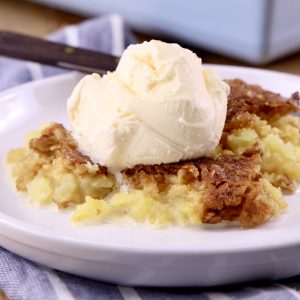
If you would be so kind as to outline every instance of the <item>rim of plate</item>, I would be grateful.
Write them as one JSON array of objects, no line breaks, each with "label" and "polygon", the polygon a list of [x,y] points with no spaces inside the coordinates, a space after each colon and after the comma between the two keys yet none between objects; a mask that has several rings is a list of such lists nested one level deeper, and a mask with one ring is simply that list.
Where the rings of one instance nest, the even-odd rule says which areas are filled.
[{"label": "rim of plate", "polygon": [[[65,235],[59,235],[50,229],[40,228],[31,224],[5,214],[0,211],[0,227],[4,227],[9,228],[22,234],[29,235],[36,238],[58,243],[61,245],[67,245],[77,247],[81,247],[94,250],[101,249],[105,250],[118,251],[124,253],[137,254],[160,255],[211,255],[223,253],[224,254],[247,253],[257,251],[279,250],[295,246],[300,246],[300,234],[298,239],[294,236],[289,238],[283,243],[265,245],[261,244],[253,246],[241,247],[229,249],[176,249],[144,249],[136,247],[106,245],[97,242],[72,238]],[[243,74],[258,73],[266,75],[273,78],[279,77],[285,77],[285,80],[299,80],[299,87],[300,85],[300,75],[296,75],[284,72],[261,69],[253,67],[244,67],[231,65],[211,64],[203,64],[204,66],[218,69],[220,71],[233,71],[237,70]],[[0,92],[0,105],[1,103],[1,98],[7,94],[30,87],[42,84],[52,83],[58,81],[71,79],[81,75],[82,73],[74,71],[68,73],[40,79],[32,82],[25,83],[15,87]],[[36,248],[44,250],[42,246],[33,246]],[[4,235],[13,240],[17,239]],[[60,252],[52,250],[48,252]]]}]

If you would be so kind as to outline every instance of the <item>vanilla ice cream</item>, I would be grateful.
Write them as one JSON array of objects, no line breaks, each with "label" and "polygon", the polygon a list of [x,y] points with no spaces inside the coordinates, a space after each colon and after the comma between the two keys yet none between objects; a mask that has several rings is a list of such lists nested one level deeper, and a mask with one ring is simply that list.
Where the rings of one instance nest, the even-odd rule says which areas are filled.
[{"label": "vanilla ice cream", "polygon": [[116,71],[100,77],[96,74],[85,76],[76,87],[68,101],[68,112],[74,134],[81,151],[90,157],[92,161],[108,167],[110,171],[117,171],[139,164],[155,164],[175,162],[182,160],[191,159],[212,154],[220,139],[225,121],[229,86],[218,77],[213,70],[203,67],[201,60],[194,53],[175,44],[170,44],[159,41],[152,41],[130,46],[124,51]]}]

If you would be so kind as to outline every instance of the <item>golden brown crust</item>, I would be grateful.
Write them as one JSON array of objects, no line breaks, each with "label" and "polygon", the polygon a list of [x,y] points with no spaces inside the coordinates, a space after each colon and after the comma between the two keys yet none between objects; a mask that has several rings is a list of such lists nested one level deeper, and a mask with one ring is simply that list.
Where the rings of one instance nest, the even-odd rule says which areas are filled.
[{"label": "golden brown crust", "polygon": [[257,85],[250,85],[239,79],[226,80],[230,87],[230,93],[228,99],[227,114],[223,134],[229,133],[234,130],[252,126],[256,117],[257,116],[267,120],[272,120],[289,113],[300,111],[300,98],[298,92],[292,94],[290,98],[286,99],[279,94],[268,91]]},{"label": "golden brown crust", "polygon": [[264,189],[261,182],[261,174],[258,170],[260,159],[260,152],[250,152],[240,156],[220,156],[216,158],[204,159],[200,163],[202,181],[204,182],[205,190],[203,202],[203,210],[202,221],[205,223],[217,223],[223,220],[227,220],[231,221],[238,220],[243,226],[248,227],[256,226],[265,222],[266,214],[262,213],[258,218],[258,207],[264,206],[264,210],[267,209],[266,204],[257,200],[259,195],[263,193]]},{"label": "golden brown crust", "polygon": [[300,112],[300,102],[299,94],[295,93],[287,100],[279,94],[264,90],[259,85],[250,85],[239,79],[235,79],[226,81],[230,86],[230,93],[228,99],[227,113],[226,120],[222,135],[220,142],[221,146],[226,149],[227,147],[227,137],[232,131],[248,127],[252,128],[259,117],[268,121],[271,121],[279,117],[292,112]]},{"label": "golden brown crust", "polygon": [[123,170],[122,173],[123,174],[127,177],[135,177],[133,176],[139,173],[142,172],[148,175],[156,175],[154,176],[167,174],[170,175],[175,175],[178,173],[179,169],[185,168],[189,169],[191,165],[195,164],[198,160],[187,160],[185,161],[181,161],[177,163],[162,164],[146,165],[141,164],[137,165],[132,168],[128,168]]},{"label": "golden brown crust", "polygon": [[[54,155],[55,156],[61,156],[65,158],[70,164],[75,166],[78,165],[85,164],[91,161],[89,157],[82,154],[78,149],[77,144],[71,135],[64,127],[62,124],[54,123],[43,130],[40,137],[33,139],[29,142],[29,148],[41,154],[48,156]],[[107,168],[103,166],[97,165],[99,166],[97,174],[107,174]]]},{"label": "golden brown crust", "polygon": [[300,112],[300,100],[299,93],[297,92],[291,95],[290,99],[286,99],[280,95],[280,94],[265,90],[259,85],[250,85],[239,79],[234,79],[232,80],[226,80],[230,87],[230,94],[228,98],[227,116],[226,120],[227,122],[233,119],[236,115],[240,115],[245,113],[254,114],[259,116],[264,119],[269,119],[276,118],[280,116],[285,115],[292,112]]}]

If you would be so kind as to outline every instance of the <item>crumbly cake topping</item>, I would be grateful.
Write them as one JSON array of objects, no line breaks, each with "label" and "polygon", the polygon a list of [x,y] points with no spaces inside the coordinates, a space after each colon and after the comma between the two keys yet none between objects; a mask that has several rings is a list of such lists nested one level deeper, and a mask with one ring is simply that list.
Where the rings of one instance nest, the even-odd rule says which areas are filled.
[{"label": "crumbly cake topping", "polygon": [[231,90],[228,99],[227,115],[226,120],[227,122],[237,115],[245,113],[254,114],[259,116],[265,119],[269,119],[276,118],[283,115],[294,112],[300,112],[300,98],[298,92],[292,94],[290,98],[286,100],[286,99],[279,94],[270,91],[264,90],[261,86],[248,84],[238,78],[233,80],[227,80],[227,82],[230,86]]},{"label": "crumbly cake topping", "polygon": [[254,121],[257,116],[261,117],[262,119],[271,120],[287,114],[300,111],[300,97],[298,92],[292,94],[290,98],[286,99],[280,95],[280,94],[265,90],[259,85],[250,85],[239,79],[235,79],[226,81],[230,86],[230,93],[228,99],[227,113],[226,120],[223,132],[223,135],[234,130],[246,127],[250,127],[253,125]]},{"label": "crumbly cake topping", "polygon": [[266,214],[265,210],[270,210],[271,206],[266,205],[258,199],[261,194],[265,193],[261,179],[262,175],[259,170],[260,158],[260,154],[257,150],[256,152],[249,152],[239,156],[221,156],[214,158],[205,158],[199,161],[199,167],[201,170],[201,180],[204,182],[205,190],[203,202],[203,208],[202,223],[217,223],[223,220],[227,220],[232,221],[237,220],[245,227],[250,227],[264,223],[266,220]]},{"label": "crumbly cake topping", "polygon": [[[76,165],[86,164],[88,162],[92,163],[89,157],[83,154],[78,150],[78,146],[76,142],[69,132],[66,130],[62,124],[54,123],[42,131],[40,137],[31,140],[29,144],[29,148],[43,155],[50,156],[52,155],[57,156],[61,156],[65,158],[68,162],[75,166]],[[99,166],[97,174],[107,174],[107,167],[98,165]]]}]

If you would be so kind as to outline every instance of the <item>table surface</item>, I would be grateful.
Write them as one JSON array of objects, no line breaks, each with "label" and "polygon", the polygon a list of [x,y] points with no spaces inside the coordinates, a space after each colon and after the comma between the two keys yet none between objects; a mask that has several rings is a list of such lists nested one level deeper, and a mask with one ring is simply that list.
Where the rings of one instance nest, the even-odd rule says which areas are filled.
[{"label": "table surface", "polygon": [[[7,29],[36,36],[42,37],[66,25],[77,23],[84,19],[83,17],[64,12],[33,3],[19,0],[0,0],[0,30]],[[296,74],[300,74],[300,51],[297,53],[267,65],[258,67],[262,68],[281,71]],[[197,49],[189,47],[201,57],[205,63],[225,64],[247,66],[249,65],[237,60],[212,53],[198,48]],[[137,37],[141,40],[147,40],[152,38],[141,33],[137,33]]]}]

